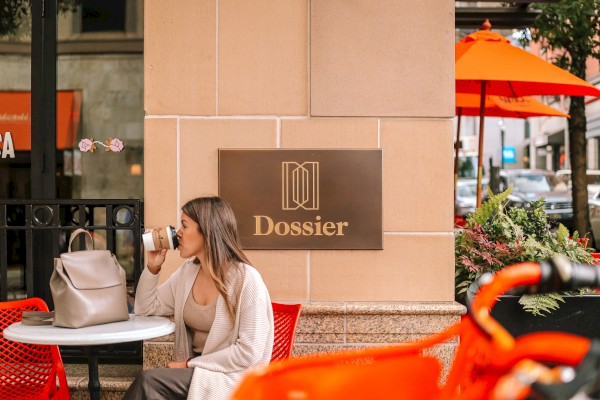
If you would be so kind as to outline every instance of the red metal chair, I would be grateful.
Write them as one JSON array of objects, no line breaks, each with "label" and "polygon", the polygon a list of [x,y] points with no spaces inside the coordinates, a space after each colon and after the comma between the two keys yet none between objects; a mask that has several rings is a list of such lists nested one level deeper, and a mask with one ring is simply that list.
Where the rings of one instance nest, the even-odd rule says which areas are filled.
[{"label": "red metal chair", "polygon": [[69,400],[70,396],[63,363],[57,346],[19,343],[5,339],[3,333],[5,328],[11,324],[22,320],[22,311],[49,311],[46,304],[41,298],[30,298],[23,300],[0,302],[0,399],[24,400],[35,399]]},{"label": "red metal chair", "polygon": [[292,355],[297,323],[299,319],[301,308],[301,304],[288,304],[272,303],[274,319],[274,326],[275,330],[274,335],[274,342],[271,362],[288,359]]},{"label": "red metal chair", "polygon": [[455,215],[454,218],[454,223],[455,227],[462,227],[466,225],[466,219],[463,217],[459,215]]}]

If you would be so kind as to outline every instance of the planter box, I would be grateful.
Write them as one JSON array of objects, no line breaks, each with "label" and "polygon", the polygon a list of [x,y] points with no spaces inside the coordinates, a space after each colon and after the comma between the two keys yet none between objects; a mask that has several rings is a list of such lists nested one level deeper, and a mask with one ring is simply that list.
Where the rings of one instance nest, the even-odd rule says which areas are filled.
[{"label": "planter box", "polygon": [[535,316],[524,311],[522,307],[518,302],[519,296],[512,296],[506,295],[501,297],[492,310],[491,315],[507,329],[513,336],[517,337],[524,334],[542,331],[560,331],[590,338],[600,338],[600,296],[596,295],[570,296],[563,296],[565,303],[560,302],[560,308],[544,316]]}]

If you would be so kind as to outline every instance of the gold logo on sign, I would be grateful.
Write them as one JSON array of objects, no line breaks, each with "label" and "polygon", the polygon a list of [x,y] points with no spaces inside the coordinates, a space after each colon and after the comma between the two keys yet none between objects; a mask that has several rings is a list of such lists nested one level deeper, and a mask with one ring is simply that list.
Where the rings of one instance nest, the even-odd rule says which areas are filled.
[{"label": "gold logo on sign", "polygon": [[282,162],[282,210],[296,210],[300,208],[307,210],[319,210],[319,163],[308,161],[301,164],[294,162]]}]

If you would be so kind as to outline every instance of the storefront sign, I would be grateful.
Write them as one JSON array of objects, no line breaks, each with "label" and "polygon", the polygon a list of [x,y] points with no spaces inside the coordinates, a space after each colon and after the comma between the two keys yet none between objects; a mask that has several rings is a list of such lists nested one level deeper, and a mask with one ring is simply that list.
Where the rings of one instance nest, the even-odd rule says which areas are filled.
[{"label": "storefront sign", "polygon": [[[18,152],[23,151],[31,151],[31,92],[13,91],[0,91],[0,136],[7,131],[11,132],[12,137],[13,149]],[[82,95],[82,91],[57,91],[56,96],[56,148],[61,150],[72,149],[79,130]]]},{"label": "storefront sign", "polygon": [[382,150],[219,150],[219,194],[232,205],[237,219],[243,247],[247,249],[383,249],[382,215]]},{"label": "storefront sign", "polygon": [[502,153],[503,157],[503,162],[506,163],[516,163],[516,151],[515,147],[511,146],[504,146],[503,149]]},{"label": "storefront sign", "polygon": [[0,141],[2,150],[0,156],[0,158],[15,158],[15,153],[14,146],[11,133],[9,132],[5,132],[3,136],[0,132]]}]

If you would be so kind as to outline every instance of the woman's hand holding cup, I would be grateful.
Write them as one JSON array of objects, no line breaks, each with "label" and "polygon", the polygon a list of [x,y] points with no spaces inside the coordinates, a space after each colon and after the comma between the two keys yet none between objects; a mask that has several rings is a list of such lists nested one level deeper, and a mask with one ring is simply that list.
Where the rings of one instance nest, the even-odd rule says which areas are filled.
[{"label": "woman's hand holding cup", "polygon": [[147,260],[147,267],[150,272],[155,275],[159,273],[161,269],[162,265],[166,259],[167,249],[148,251]]},{"label": "woman's hand holding cup", "polygon": [[147,262],[147,266],[150,272],[154,274],[158,274],[165,260],[167,251],[169,249],[176,249],[179,245],[177,236],[175,230],[171,225],[166,227],[156,228],[142,235],[144,246],[148,253]]}]

